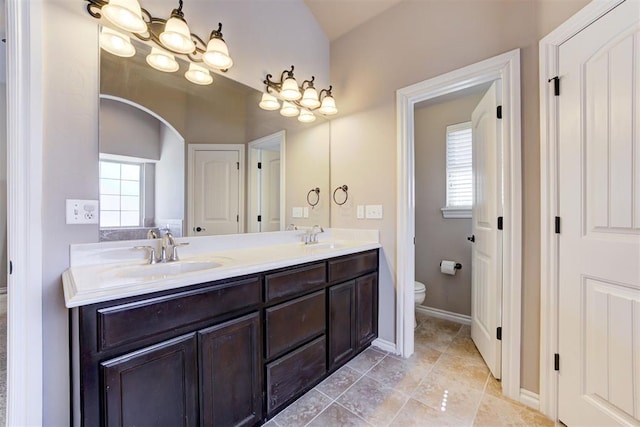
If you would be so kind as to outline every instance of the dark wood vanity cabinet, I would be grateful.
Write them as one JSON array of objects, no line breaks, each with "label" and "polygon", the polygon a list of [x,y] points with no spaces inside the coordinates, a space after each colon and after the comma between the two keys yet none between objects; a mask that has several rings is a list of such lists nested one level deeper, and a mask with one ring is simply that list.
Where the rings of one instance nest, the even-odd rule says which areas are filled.
[{"label": "dark wood vanity cabinet", "polygon": [[74,425],[95,426],[251,426],[264,422],[368,346],[377,335],[378,285],[378,249],[240,278],[228,279],[145,295],[83,306],[73,310],[71,315],[74,337]]}]

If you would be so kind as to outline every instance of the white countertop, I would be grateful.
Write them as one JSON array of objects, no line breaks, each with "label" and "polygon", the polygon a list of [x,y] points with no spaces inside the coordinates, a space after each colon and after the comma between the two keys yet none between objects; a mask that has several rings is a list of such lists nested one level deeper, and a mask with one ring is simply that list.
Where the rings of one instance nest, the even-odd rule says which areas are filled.
[{"label": "white countertop", "polygon": [[377,230],[353,230],[331,229],[319,235],[319,244],[304,245],[300,241],[300,231],[189,238],[177,239],[181,243],[188,242],[189,246],[180,247],[180,262],[149,265],[144,259],[146,251],[132,250],[133,246],[154,244],[159,245],[158,241],[144,240],[77,245],[71,245],[71,267],[63,273],[63,284],[66,308],[74,307],[181,287],[281,268],[374,249],[381,247]]}]

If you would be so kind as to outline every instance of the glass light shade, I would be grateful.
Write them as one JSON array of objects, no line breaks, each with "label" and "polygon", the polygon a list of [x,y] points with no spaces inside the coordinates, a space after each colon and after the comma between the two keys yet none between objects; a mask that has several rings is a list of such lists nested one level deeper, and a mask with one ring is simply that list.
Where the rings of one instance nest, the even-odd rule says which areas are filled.
[{"label": "glass light shade", "polygon": [[231,68],[233,64],[233,62],[229,55],[228,48],[225,42],[220,38],[214,37],[209,40],[206,51],[203,55],[203,61],[209,66],[213,68],[224,70]]},{"label": "glass light shade", "polygon": [[310,109],[314,109],[322,105],[318,99],[318,95],[316,89],[309,86],[304,92],[301,101],[300,99],[300,104]]},{"label": "glass light shade", "polygon": [[146,32],[147,26],[142,17],[141,8],[137,0],[110,0],[107,4],[103,6],[101,10],[109,21],[118,27],[126,31],[136,33],[141,33]]},{"label": "glass light shade", "polygon": [[99,39],[100,46],[108,52],[121,57],[130,57],[134,55],[136,51],[128,36],[110,28],[106,27],[102,27]]},{"label": "glass light shade", "polygon": [[315,115],[310,111],[306,109],[302,108],[298,117],[299,122],[308,123],[315,121],[316,119]]},{"label": "glass light shade", "polygon": [[175,59],[174,55],[168,52],[156,47],[152,47],[151,53],[146,57],[147,63],[152,67],[160,71],[167,72],[176,72],[179,68],[179,64]]},{"label": "glass light shade", "polygon": [[322,99],[322,104],[319,111],[323,114],[328,115],[333,115],[337,113],[338,111],[336,107],[335,101],[333,97],[331,96],[327,96]]},{"label": "glass light shade", "polygon": [[259,104],[260,108],[270,111],[276,110],[280,108],[280,105],[276,97],[270,94],[265,92],[262,96],[261,100]]},{"label": "glass light shade", "polygon": [[296,100],[300,99],[302,94],[300,92],[296,81],[294,77],[289,77],[284,80],[280,93],[280,96],[284,99],[289,101]]},{"label": "glass light shade", "polygon": [[199,65],[194,63],[190,63],[188,71],[185,74],[185,76],[190,82],[201,85],[208,85],[212,83],[213,79],[210,74],[209,70]]},{"label": "glass light shade", "polygon": [[294,117],[298,115],[299,113],[298,108],[293,104],[289,102],[285,101],[283,101],[281,111],[280,109],[280,114],[286,117]]},{"label": "glass light shade", "polygon": [[166,22],[164,30],[159,37],[164,46],[176,52],[183,53],[193,53],[195,50],[195,44],[191,38],[190,31],[186,22],[178,17],[172,17]]}]

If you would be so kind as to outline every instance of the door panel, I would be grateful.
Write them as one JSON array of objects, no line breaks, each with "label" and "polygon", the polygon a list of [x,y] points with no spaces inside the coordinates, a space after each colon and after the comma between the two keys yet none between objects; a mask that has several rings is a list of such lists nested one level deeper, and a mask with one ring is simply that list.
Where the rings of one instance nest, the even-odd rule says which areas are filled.
[{"label": "door panel", "polygon": [[262,156],[261,202],[261,212],[262,216],[261,231],[280,231],[280,152],[263,150]]},{"label": "door panel", "polygon": [[500,82],[496,80],[488,90],[472,114],[473,174],[473,209],[472,230],[475,240],[472,244],[472,286],[471,335],[475,344],[495,378],[501,378],[501,341],[497,340],[496,331],[501,324],[502,275],[502,235],[497,229],[497,218],[502,212],[501,201],[502,188],[501,175],[501,138],[500,123],[497,118],[496,111],[500,94]]},{"label": "door panel", "polygon": [[[194,200],[192,201],[194,209],[194,223],[195,235],[211,235],[234,234],[241,232],[239,219],[240,207],[240,172],[239,168],[240,160],[239,151],[235,150],[224,151],[220,150],[197,150],[193,153],[195,157],[194,166]],[[201,231],[196,231],[199,226]]]},{"label": "door panel", "polygon": [[638,424],[640,420],[640,137],[638,130],[640,99],[640,1],[626,1],[562,45],[559,52],[559,74],[561,81],[561,95],[559,99],[559,215],[563,219],[559,241],[559,351],[560,355],[559,388],[559,417],[566,425],[593,425]]}]

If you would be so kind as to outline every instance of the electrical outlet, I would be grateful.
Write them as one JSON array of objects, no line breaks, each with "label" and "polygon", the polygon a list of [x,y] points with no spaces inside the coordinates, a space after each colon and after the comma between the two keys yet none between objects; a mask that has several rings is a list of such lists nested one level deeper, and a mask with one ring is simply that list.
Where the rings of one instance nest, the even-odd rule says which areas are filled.
[{"label": "electrical outlet", "polygon": [[67,199],[66,202],[66,224],[98,224],[98,200],[89,200]]},{"label": "electrical outlet", "polygon": [[383,209],[382,205],[366,205],[365,208],[365,215],[367,219],[382,219],[383,217]]},{"label": "electrical outlet", "polygon": [[364,219],[365,217],[365,213],[364,206],[362,205],[357,205],[357,219]]}]

